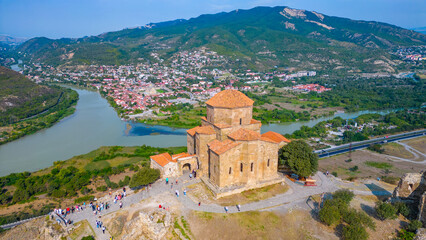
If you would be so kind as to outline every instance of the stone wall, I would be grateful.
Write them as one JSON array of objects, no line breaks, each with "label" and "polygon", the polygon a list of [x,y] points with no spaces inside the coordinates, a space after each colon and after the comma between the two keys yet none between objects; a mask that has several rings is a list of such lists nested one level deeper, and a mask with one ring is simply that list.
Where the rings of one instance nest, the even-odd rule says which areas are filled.
[{"label": "stone wall", "polygon": [[213,124],[226,124],[234,126],[242,125],[246,125],[250,124],[252,117],[252,111],[253,107],[252,106],[248,107],[236,108],[228,109],[230,108],[222,108],[207,106],[207,121],[211,122]]},{"label": "stone wall", "polygon": [[150,159],[150,167],[154,169],[158,169],[160,170],[160,174],[162,178],[178,176],[180,172],[178,172],[177,165],[178,164],[174,162],[170,162],[163,167],[156,162],[154,160]]},{"label": "stone wall", "polygon": [[426,227],[426,192],[425,192],[420,199],[419,206],[419,211],[418,220],[422,222],[424,227]]},{"label": "stone wall", "polygon": [[240,141],[241,144],[231,149],[220,155],[218,155],[210,151],[210,182],[220,188],[243,185],[252,186],[259,184],[262,181],[266,181],[277,178],[278,154],[278,144],[258,140],[254,141]]},{"label": "stone wall", "polygon": [[197,134],[199,133],[195,134],[195,144],[196,152],[198,159],[198,166],[201,171],[196,172],[200,175],[198,176],[203,176],[207,174],[208,168],[208,143],[215,139],[216,135],[214,134],[210,135],[202,134]]},{"label": "stone wall", "polygon": [[191,135],[187,133],[187,149],[188,153],[192,155],[195,154],[195,136],[191,136]]},{"label": "stone wall", "polygon": [[393,196],[394,197],[408,198],[419,199],[423,194],[426,190],[426,172],[422,172],[420,173],[408,173],[403,175],[394,191]]}]

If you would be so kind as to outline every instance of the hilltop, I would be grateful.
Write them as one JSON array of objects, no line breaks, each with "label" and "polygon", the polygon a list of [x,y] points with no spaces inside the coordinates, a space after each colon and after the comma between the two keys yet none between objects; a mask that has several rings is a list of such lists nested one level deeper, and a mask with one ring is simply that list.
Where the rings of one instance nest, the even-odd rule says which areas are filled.
[{"label": "hilltop", "polygon": [[141,27],[106,33],[96,36],[75,39],[65,38],[55,40],[42,37],[30,39],[16,49],[26,55],[25,60],[53,65],[72,64],[101,64],[114,65],[132,63],[142,59],[154,60],[151,53],[157,53],[166,61],[174,54],[181,51],[205,47],[233,59],[233,67],[257,69],[268,69],[274,67],[294,67],[299,69],[308,68],[318,70],[331,70],[343,72],[377,72],[381,71],[394,72],[401,63],[391,52],[402,46],[406,47],[426,44],[426,35],[385,23],[355,20],[329,16],[315,12],[293,9],[286,7],[258,7],[248,10],[235,10],[230,12],[204,15],[186,20],[182,19],[165,22],[149,24]]}]

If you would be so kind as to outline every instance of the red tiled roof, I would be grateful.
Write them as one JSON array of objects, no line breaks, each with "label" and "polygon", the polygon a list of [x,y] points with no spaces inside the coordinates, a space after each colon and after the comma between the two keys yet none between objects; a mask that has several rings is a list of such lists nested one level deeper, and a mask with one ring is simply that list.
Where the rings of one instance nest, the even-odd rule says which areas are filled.
[{"label": "red tiled roof", "polygon": [[210,126],[198,126],[191,129],[187,130],[187,133],[194,137],[195,133],[211,135],[211,134],[215,134],[215,133],[214,129]]},{"label": "red tiled roof", "polygon": [[288,143],[290,142],[292,142],[280,134],[275,132],[270,131],[268,132],[267,132],[261,135],[262,137],[267,138],[277,143],[283,142],[283,141]]},{"label": "red tiled roof", "polygon": [[163,154],[154,155],[149,157],[156,162],[161,166],[163,167],[170,162],[176,162],[170,155],[169,153],[161,153]]},{"label": "red tiled roof", "polygon": [[185,153],[181,153],[173,155],[172,154],[172,159],[175,160],[179,160],[177,159],[184,158],[194,156],[196,155],[192,155],[188,153],[184,152]]},{"label": "red tiled roof", "polygon": [[254,119],[251,119],[250,124],[260,123],[262,122]]},{"label": "red tiled roof", "polygon": [[254,102],[254,101],[249,98],[244,94],[241,92],[237,90],[226,90],[219,92],[206,102],[206,104],[215,107],[232,108],[236,108],[252,106]]},{"label": "red tiled roof", "polygon": [[216,140],[213,141],[208,144],[209,149],[216,153],[216,154],[220,155],[233,148],[241,144],[228,139],[226,140],[223,141],[223,142]]},{"label": "red tiled roof", "polygon": [[239,141],[249,141],[261,139],[259,138],[261,137],[260,133],[250,130],[242,128],[238,129],[240,130],[235,131],[228,135],[228,137],[234,140]]}]

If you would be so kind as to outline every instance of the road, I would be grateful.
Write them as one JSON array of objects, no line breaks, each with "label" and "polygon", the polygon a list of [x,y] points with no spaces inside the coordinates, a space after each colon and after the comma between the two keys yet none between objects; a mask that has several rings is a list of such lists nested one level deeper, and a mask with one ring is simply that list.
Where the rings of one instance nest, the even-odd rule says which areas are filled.
[{"label": "road", "polygon": [[420,131],[416,131],[405,133],[393,135],[383,138],[379,138],[368,140],[346,144],[335,147],[329,148],[327,149],[314,151],[314,153],[317,153],[320,158],[327,157],[347,152],[351,150],[354,150],[366,148],[371,145],[374,144],[389,142],[393,142],[422,136],[426,135],[426,130],[418,130]]}]

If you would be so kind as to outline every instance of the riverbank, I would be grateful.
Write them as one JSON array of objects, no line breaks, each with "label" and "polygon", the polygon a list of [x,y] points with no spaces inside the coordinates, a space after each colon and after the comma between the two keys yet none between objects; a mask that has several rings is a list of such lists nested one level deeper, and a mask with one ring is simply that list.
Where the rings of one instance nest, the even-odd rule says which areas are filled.
[{"label": "riverbank", "polygon": [[46,110],[42,112],[32,116],[30,116],[18,122],[0,127],[0,145],[10,142],[25,136],[33,134],[43,129],[49,128],[62,119],[73,114],[79,97],[77,92],[71,89],[64,89],[60,96],[57,103],[53,106]]}]

